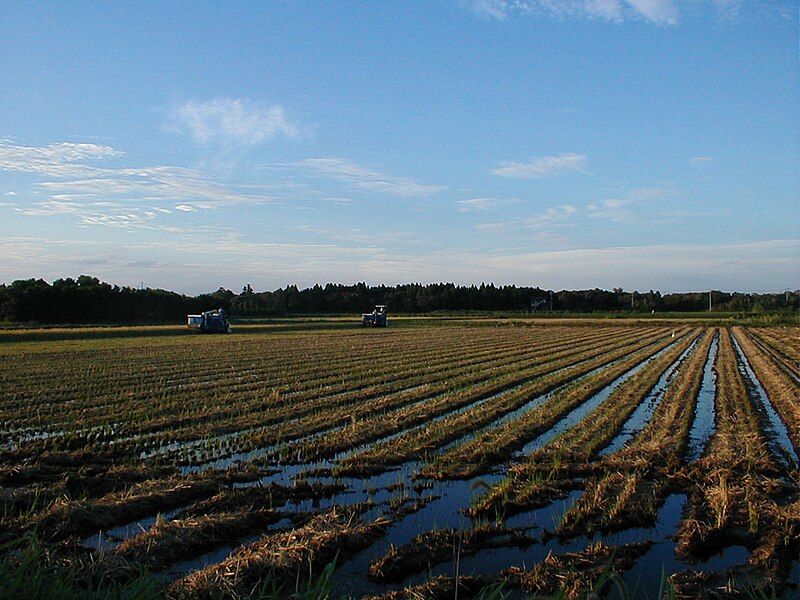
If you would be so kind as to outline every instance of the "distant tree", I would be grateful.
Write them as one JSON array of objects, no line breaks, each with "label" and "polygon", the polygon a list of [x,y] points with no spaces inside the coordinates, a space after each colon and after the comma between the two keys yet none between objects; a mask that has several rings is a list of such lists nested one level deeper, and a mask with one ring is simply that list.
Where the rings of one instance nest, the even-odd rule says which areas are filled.
[{"label": "distant tree", "polygon": [[[632,294],[616,287],[611,291],[598,289],[551,292],[537,287],[496,286],[492,283],[460,287],[448,282],[425,285],[413,283],[389,287],[383,285],[372,287],[363,282],[351,285],[329,283],[301,290],[294,285],[272,291],[255,292],[248,283],[239,295],[222,287],[211,293],[191,297],[160,289],[139,289],[102,283],[97,277],[82,275],[76,279],[60,278],[49,284],[41,279],[17,280],[7,285],[0,285],[0,321],[55,323],[118,323],[181,322],[186,314],[223,307],[235,316],[262,316],[311,313],[360,313],[377,304],[387,304],[393,313],[412,313],[442,311],[528,311],[535,299],[546,300],[549,309],[551,294],[553,310],[564,312],[591,312],[630,311]],[[715,291],[712,298],[715,311],[767,311],[800,309],[800,295],[797,291],[777,294],[746,294]],[[657,290],[642,294],[634,292],[636,310],[683,311],[705,311],[708,307],[708,292],[699,292],[661,295]]]}]

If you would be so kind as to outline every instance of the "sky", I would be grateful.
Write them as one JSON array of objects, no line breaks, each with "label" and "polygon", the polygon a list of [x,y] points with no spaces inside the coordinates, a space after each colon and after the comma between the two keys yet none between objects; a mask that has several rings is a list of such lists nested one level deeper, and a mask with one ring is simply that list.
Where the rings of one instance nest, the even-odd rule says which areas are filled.
[{"label": "sky", "polygon": [[461,0],[296,2],[0,2],[0,282],[33,277],[49,280],[88,274],[119,285],[161,287],[191,294],[219,288],[266,290],[293,284],[437,282],[514,284],[556,289],[614,288],[669,291],[707,290],[774,291],[800,288],[800,70],[798,66],[798,2],[790,0]]}]

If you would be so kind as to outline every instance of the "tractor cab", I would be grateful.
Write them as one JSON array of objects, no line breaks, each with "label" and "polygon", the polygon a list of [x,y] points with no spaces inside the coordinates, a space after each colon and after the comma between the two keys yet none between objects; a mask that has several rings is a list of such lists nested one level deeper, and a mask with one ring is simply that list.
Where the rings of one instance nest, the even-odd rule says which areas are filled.
[{"label": "tractor cab", "polygon": [[366,313],[362,314],[362,326],[379,327],[384,327],[388,326],[387,309],[386,305],[376,305],[374,310],[370,313]]}]

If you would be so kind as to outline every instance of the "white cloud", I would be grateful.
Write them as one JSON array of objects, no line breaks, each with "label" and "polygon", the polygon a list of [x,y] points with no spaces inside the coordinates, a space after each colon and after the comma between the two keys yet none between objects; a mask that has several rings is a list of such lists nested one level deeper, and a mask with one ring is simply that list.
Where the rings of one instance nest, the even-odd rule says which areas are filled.
[{"label": "white cloud", "polygon": [[667,190],[660,188],[636,188],[625,193],[622,197],[602,199],[598,201],[590,203],[586,206],[587,213],[590,218],[597,219],[603,219],[615,222],[631,221],[636,215],[635,210],[637,204],[652,201],[662,197],[667,194]]},{"label": "white cloud", "polygon": [[194,140],[202,144],[217,143],[227,146],[252,146],[280,136],[293,139],[298,133],[300,128],[289,120],[283,107],[279,104],[267,105],[245,99],[231,98],[219,98],[208,101],[188,101],[173,110],[168,128],[178,132],[188,133]]},{"label": "white cloud", "polygon": [[328,227],[319,227],[308,225],[300,225],[291,228],[308,235],[318,244],[322,240],[328,240],[350,244],[357,243],[363,247],[370,246],[373,250],[388,244],[397,244],[411,242],[414,238],[410,233],[403,231],[391,231],[367,232],[361,229],[339,229]]},{"label": "white cloud", "polygon": [[722,16],[727,18],[736,17],[742,6],[743,0],[712,0],[715,5]]},{"label": "white cloud", "polygon": [[349,206],[353,204],[353,200],[345,197],[332,196],[330,197],[326,197],[320,198],[323,200],[332,204],[339,206]]},{"label": "white cloud", "polygon": [[244,193],[210,179],[199,171],[176,167],[158,166],[139,168],[105,169],[96,173],[99,177],[80,179],[48,181],[37,184],[39,188],[60,196],[74,198],[113,197],[131,201],[140,200],[154,201],[175,200],[194,200],[210,207],[231,203],[258,203],[270,200],[268,196]]},{"label": "white cloud", "polygon": [[174,207],[176,211],[177,210],[183,212],[193,212],[196,210],[192,206],[184,204],[181,204]]},{"label": "white cloud", "polygon": [[586,161],[586,156],[581,154],[570,153],[552,156],[537,157],[526,163],[512,162],[503,162],[500,167],[489,170],[492,174],[505,177],[528,179],[534,179],[565,172],[583,171]]},{"label": "white cloud", "polygon": [[[38,147],[17,146],[6,142],[0,142],[0,171],[14,171],[38,174],[58,179],[38,182],[35,186],[57,198],[74,200],[97,197],[136,200],[167,200],[191,199],[209,203],[260,202],[270,199],[262,195],[243,193],[223,184],[216,182],[197,170],[170,166],[130,167],[111,168],[91,166],[87,161],[110,157],[122,156],[123,152],[114,148],[90,144],[61,143]],[[12,191],[5,194],[12,197],[17,193]]]},{"label": "white cloud", "polygon": [[[51,237],[0,237],[0,282],[36,275],[50,280],[77,272],[80,265],[92,265],[91,273],[109,282],[136,284],[144,277],[148,285],[192,292],[215,289],[221,285],[235,289],[248,280],[258,289],[272,289],[290,282],[305,285],[329,281],[382,283],[451,281],[464,284],[493,281],[497,284],[537,285],[558,289],[610,288],[615,287],[670,290],[736,289],[746,291],[773,291],[795,286],[800,276],[800,266],[796,259],[800,251],[800,239],[782,239],[710,245],[655,245],[557,250],[541,252],[515,251],[484,253],[459,250],[425,252],[421,255],[401,251],[393,244],[385,248],[368,243],[343,246],[335,243],[279,243],[252,241],[235,234],[216,231],[178,230],[161,241],[130,244],[127,240],[107,241],[58,239]],[[148,270],[156,262],[160,268]]]},{"label": "white cloud", "polygon": [[487,211],[502,206],[520,202],[520,198],[505,198],[483,197],[474,198],[455,201],[460,211],[464,212],[481,211]]},{"label": "white cloud", "polygon": [[116,213],[108,213],[86,214],[81,216],[80,225],[85,226],[101,226],[123,228],[140,228],[155,219],[155,214],[151,211],[143,211],[136,210]]},{"label": "white cloud", "polygon": [[471,4],[471,8],[475,14],[483,17],[492,18],[498,20],[505,20],[507,16],[509,8],[509,3],[505,0],[472,0]]},{"label": "white cloud", "polygon": [[586,12],[591,15],[606,19],[610,21],[618,22],[623,20],[624,16],[624,10],[621,0],[587,0],[584,4]]},{"label": "white cloud", "polygon": [[661,24],[673,24],[677,23],[678,17],[678,10],[673,0],[626,0],[641,16],[650,21]]},{"label": "white cloud", "polygon": [[0,170],[34,173],[48,176],[61,177],[82,177],[97,172],[97,169],[86,164],[86,161],[98,160],[121,156],[122,152],[109,146],[95,144],[63,142],[46,146],[23,146],[12,144],[6,141],[0,141]]},{"label": "white cloud", "polygon": [[566,241],[565,237],[558,231],[568,227],[572,227],[576,224],[575,220],[581,213],[580,208],[570,204],[566,204],[554,207],[550,207],[533,216],[500,222],[481,223],[475,227],[479,230],[501,233],[513,230],[525,230],[527,235],[534,234],[537,239]]},{"label": "white cloud", "polygon": [[427,196],[445,189],[445,186],[423,184],[408,178],[386,175],[360,166],[346,159],[340,158],[310,158],[293,163],[288,166],[297,167],[319,175],[331,177],[343,182],[352,188],[384,193],[398,196],[413,197]]},{"label": "white cloud", "polygon": [[713,158],[705,156],[700,156],[696,157],[690,158],[690,163],[698,165],[709,164],[714,162]]},{"label": "white cloud", "polygon": [[574,228],[586,223],[585,219],[595,219],[616,222],[630,221],[637,216],[638,205],[663,197],[668,191],[661,188],[634,188],[618,198],[606,198],[583,205],[565,204],[547,208],[530,217],[519,218],[506,221],[477,224],[476,229],[501,233],[510,231],[523,232],[527,235],[533,233],[537,239],[562,242],[569,242],[564,233],[567,228]]},{"label": "white cloud", "polygon": [[37,203],[31,207],[19,207],[15,209],[18,213],[30,216],[46,216],[70,214],[76,214],[86,210],[86,206],[83,204],[56,199]]},{"label": "white cloud", "polygon": [[775,289],[776,281],[792,286],[800,273],[796,258],[800,250],[800,240],[791,239],[711,245],[659,245],[601,248],[589,248],[561,251],[474,257],[472,269],[486,273],[496,273],[495,278],[518,284],[540,282],[547,287],[568,288],[604,287],[609,289],[617,285],[642,289],[742,289]]},{"label": "white cloud", "polygon": [[[215,181],[198,170],[169,166],[127,167],[110,168],[93,166],[88,162],[100,159],[123,156],[123,152],[114,148],[92,144],[59,143],[46,146],[21,146],[0,140],[0,171],[8,171],[30,173],[40,176],[40,181],[34,184],[25,201],[15,200],[14,209],[21,214],[33,217],[64,215],[75,215],[81,225],[138,226],[172,212],[166,208],[152,205],[163,202],[178,203],[180,212],[199,209],[207,209],[233,204],[256,204],[274,201],[274,197],[253,193],[244,186],[234,187]],[[17,192],[6,192],[7,196],[14,198]]]},{"label": "white cloud", "polygon": [[737,16],[743,0],[473,0],[469,5],[472,12],[479,16],[503,21],[515,14],[548,16],[561,19],[574,18],[600,19],[615,22],[638,20],[661,25],[676,25],[680,17],[680,7],[685,7],[690,10],[699,4],[712,5],[719,19],[729,20]]}]

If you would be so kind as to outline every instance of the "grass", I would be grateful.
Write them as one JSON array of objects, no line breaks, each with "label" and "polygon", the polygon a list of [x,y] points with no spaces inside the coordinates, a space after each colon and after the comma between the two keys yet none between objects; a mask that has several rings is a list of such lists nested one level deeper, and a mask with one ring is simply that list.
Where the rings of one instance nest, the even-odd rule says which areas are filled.
[{"label": "grass", "polygon": [[0,547],[0,597],[24,600],[148,600],[158,596],[158,582],[152,575],[142,572],[123,582],[116,581],[106,574],[96,574],[79,563],[63,559],[52,554],[31,535]]}]

